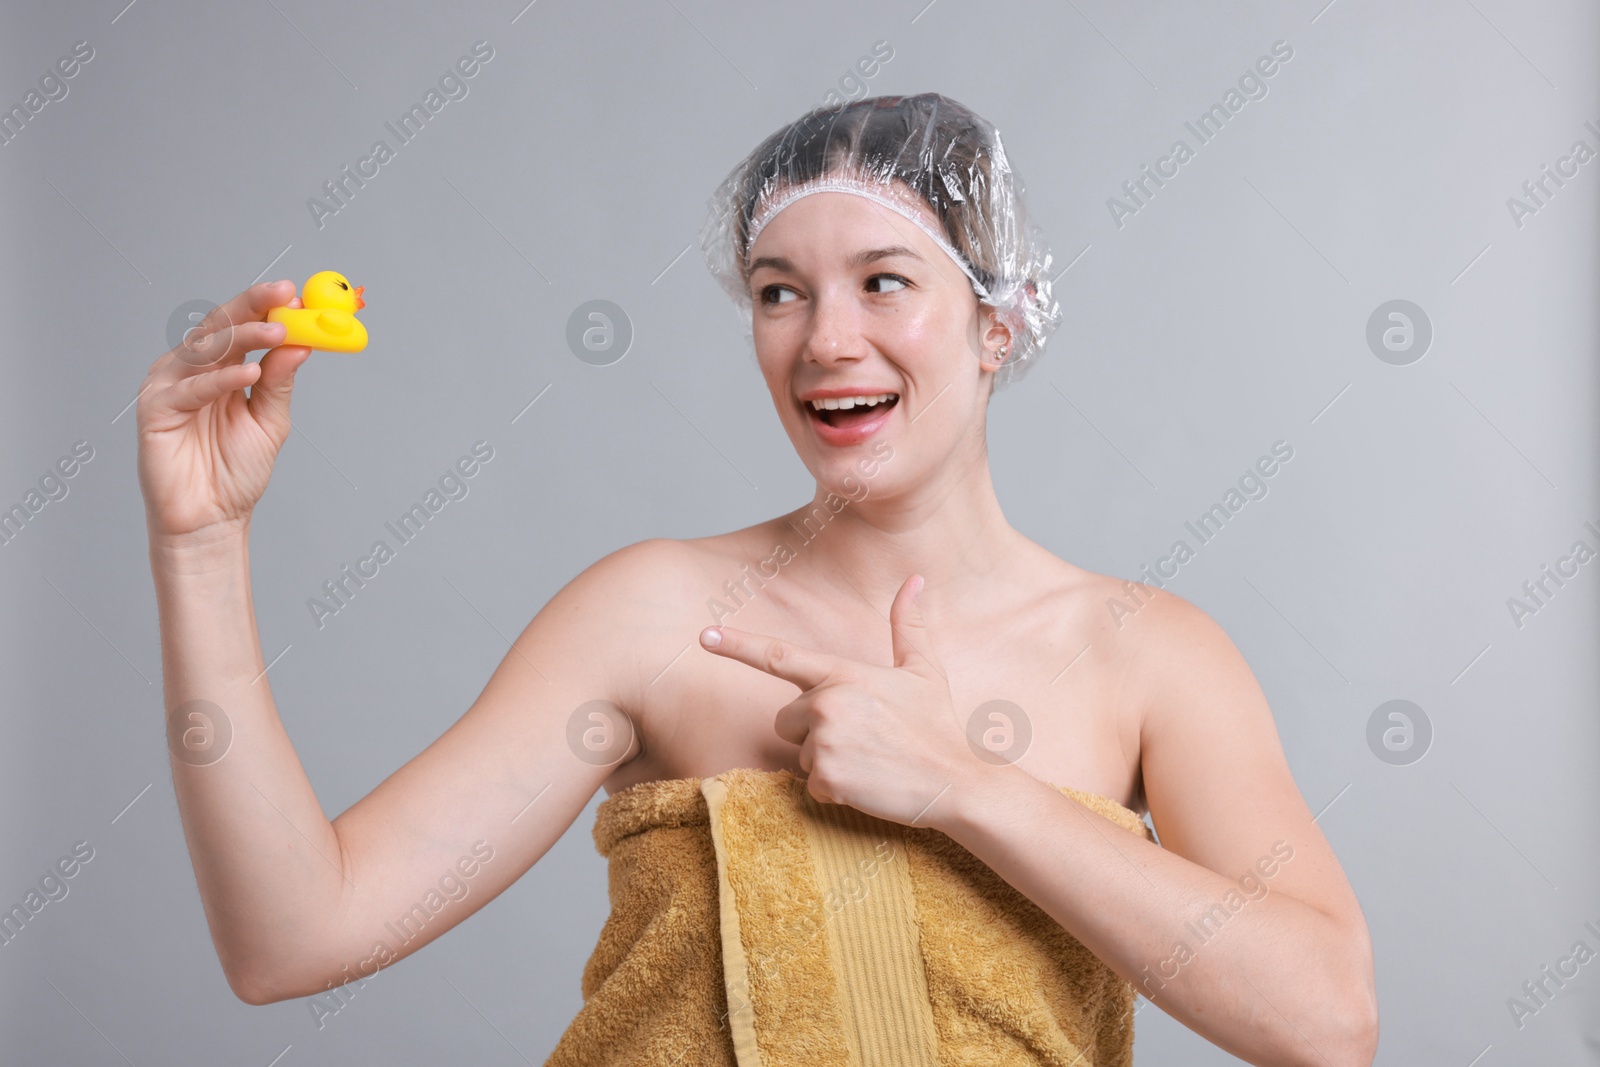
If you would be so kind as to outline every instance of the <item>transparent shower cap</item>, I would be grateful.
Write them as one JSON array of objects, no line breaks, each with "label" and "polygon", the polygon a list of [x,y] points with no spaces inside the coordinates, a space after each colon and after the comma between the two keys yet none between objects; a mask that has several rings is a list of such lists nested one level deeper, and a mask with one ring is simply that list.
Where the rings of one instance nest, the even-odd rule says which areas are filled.
[{"label": "transparent shower cap", "polygon": [[[841,191],[864,196],[895,212],[926,233],[962,270],[980,301],[993,307],[1011,335],[1009,354],[995,373],[995,390],[1021,378],[1037,361],[1062,315],[1051,293],[1051,255],[1041,230],[1031,221],[1025,202],[1025,185],[1009,164],[997,129],[956,101],[934,92],[915,95],[870,97],[835,108],[818,108],[769,136],[727,175],[708,201],[709,212],[698,236],[709,269],[740,309],[748,331],[753,313],[746,258],[762,228],[784,207],[814,192]],[[935,227],[913,206],[919,198],[941,224]]]}]

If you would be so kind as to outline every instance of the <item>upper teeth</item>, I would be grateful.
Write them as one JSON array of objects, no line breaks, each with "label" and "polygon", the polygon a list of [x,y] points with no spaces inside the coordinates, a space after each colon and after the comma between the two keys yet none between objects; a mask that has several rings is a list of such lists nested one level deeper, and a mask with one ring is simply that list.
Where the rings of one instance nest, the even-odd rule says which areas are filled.
[{"label": "upper teeth", "polygon": [[810,402],[814,409],[849,409],[859,405],[873,406],[898,395],[893,393],[883,393],[874,395],[815,399]]}]

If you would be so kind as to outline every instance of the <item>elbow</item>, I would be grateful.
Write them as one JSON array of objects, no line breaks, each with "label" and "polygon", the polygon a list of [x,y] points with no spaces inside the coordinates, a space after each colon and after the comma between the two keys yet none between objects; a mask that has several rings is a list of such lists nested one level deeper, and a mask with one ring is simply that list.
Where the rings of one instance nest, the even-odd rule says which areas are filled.
[{"label": "elbow", "polygon": [[1341,1038],[1338,1058],[1333,1062],[1353,1067],[1371,1067],[1376,1055],[1379,1036],[1378,1003],[1373,985],[1367,981],[1352,983],[1354,989],[1340,1012]]},{"label": "elbow", "polygon": [[277,1002],[288,998],[278,992],[258,975],[238,968],[225,969],[225,975],[230,989],[239,1000],[253,1006],[260,1006]]},{"label": "elbow", "polygon": [[227,982],[237,998],[247,1004],[258,1006],[307,997],[323,992],[335,984],[331,981],[320,987],[301,982],[278,981],[254,975],[230,975]]},{"label": "elbow", "polygon": [[1351,935],[1342,935],[1343,951],[1329,953],[1320,983],[1323,1025],[1314,1051],[1301,1046],[1300,1053],[1309,1057],[1303,1062],[1321,1067],[1371,1067],[1376,1056],[1379,1039],[1379,1010],[1370,940],[1364,925]]},{"label": "elbow", "polygon": [[351,983],[364,984],[351,977],[348,965],[341,974],[334,972],[324,960],[320,965],[301,964],[289,969],[276,970],[262,966],[224,968],[230,989],[239,1000],[254,1007],[290,1000],[319,996],[338,986]]},{"label": "elbow", "polygon": [[1379,1039],[1379,1005],[1376,990],[1371,944],[1363,923],[1357,943],[1360,948],[1355,966],[1347,972],[1337,988],[1339,993],[1334,999],[1341,1004],[1342,1061],[1354,1067],[1370,1067],[1376,1056]]},{"label": "elbow", "polygon": [[303,933],[306,940],[297,942],[283,936],[269,942],[244,943],[239,939],[212,937],[217,957],[230,991],[242,1002],[254,1006],[261,1006],[309,996],[325,991],[333,985],[336,976],[324,947],[325,937],[313,929]]},{"label": "elbow", "polygon": [[1355,980],[1330,988],[1322,1013],[1322,1025],[1316,1030],[1314,1043],[1309,1033],[1297,1031],[1285,1037],[1296,1049],[1290,1062],[1307,1067],[1372,1067],[1377,1051],[1379,1030],[1377,1000],[1371,981]]},{"label": "elbow", "polygon": [[1370,972],[1353,974],[1341,966],[1339,975],[1325,974],[1323,980],[1308,982],[1297,989],[1301,997],[1280,1002],[1283,1010],[1273,1012],[1282,1025],[1275,1033],[1273,1051],[1258,1062],[1291,1067],[1371,1067],[1376,1056],[1379,1037],[1378,1002]]},{"label": "elbow", "polygon": [[213,941],[220,966],[229,988],[238,999],[244,1003],[256,1006],[272,1003],[281,998],[274,995],[261,969],[241,947],[217,938],[214,930]]},{"label": "elbow", "polygon": [[305,980],[304,976],[297,977],[275,972],[257,965],[230,964],[224,963],[224,972],[230,989],[239,1000],[255,1007],[308,996],[320,990]]}]

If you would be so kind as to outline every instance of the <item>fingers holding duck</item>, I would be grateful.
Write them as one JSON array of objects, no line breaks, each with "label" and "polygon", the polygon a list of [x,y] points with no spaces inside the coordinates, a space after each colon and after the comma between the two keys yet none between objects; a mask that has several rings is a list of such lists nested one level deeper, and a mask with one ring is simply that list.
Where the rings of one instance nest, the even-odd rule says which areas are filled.
[{"label": "fingers holding duck", "polygon": [[150,373],[173,382],[222,367],[241,364],[247,352],[279,346],[285,337],[285,327],[265,320],[271,308],[283,306],[298,308],[300,303],[292,282],[278,281],[254,285],[207,313],[196,327],[188,331],[180,343],[155,362]]}]

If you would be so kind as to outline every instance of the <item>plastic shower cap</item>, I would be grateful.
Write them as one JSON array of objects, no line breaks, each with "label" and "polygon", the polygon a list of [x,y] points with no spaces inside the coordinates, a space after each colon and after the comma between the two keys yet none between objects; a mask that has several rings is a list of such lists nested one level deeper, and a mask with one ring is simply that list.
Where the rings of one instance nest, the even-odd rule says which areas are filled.
[{"label": "plastic shower cap", "polygon": [[[916,224],[962,269],[979,300],[993,307],[1011,334],[1010,352],[995,373],[995,390],[1017,380],[1035,364],[1062,314],[1051,294],[1051,256],[1041,230],[1031,222],[1024,200],[1025,185],[1010,166],[996,128],[956,101],[934,92],[915,95],[868,97],[837,108],[819,107],[772,134],[730,172],[712,195],[699,242],[711,272],[740,308],[748,329],[753,305],[746,268],[748,252],[762,228],[785,206],[815,191],[844,191],[870,198]],[[935,230],[908,202],[911,193],[922,199],[942,225]]]}]

